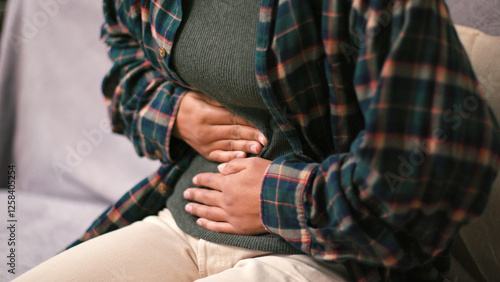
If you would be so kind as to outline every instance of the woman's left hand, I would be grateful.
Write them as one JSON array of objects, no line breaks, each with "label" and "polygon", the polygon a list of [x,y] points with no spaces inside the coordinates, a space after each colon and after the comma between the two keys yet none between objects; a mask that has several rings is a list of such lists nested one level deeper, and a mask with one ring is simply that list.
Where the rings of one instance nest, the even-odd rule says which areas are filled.
[{"label": "woman's left hand", "polygon": [[214,190],[195,188],[189,188],[184,193],[184,197],[189,200],[196,202],[187,204],[185,208],[187,212],[199,217],[197,223],[205,228],[216,232],[246,235],[253,235],[262,234],[267,232],[262,222],[260,214],[260,196],[264,175],[271,161],[260,158],[246,158],[242,159],[235,159],[225,164],[220,164],[219,169],[220,173],[203,173],[196,175],[193,179],[193,183],[199,186],[211,188]]}]

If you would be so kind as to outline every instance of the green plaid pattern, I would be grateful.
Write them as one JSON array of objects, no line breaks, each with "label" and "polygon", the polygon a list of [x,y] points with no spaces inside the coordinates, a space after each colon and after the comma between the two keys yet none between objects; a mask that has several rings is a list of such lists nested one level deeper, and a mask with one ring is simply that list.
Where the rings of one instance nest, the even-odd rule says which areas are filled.
[{"label": "green plaid pattern", "polygon": [[[445,280],[449,264],[448,249],[459,228],[482,213],[499,165],[500,137],[498,125],[483,96],[468,59],[456,33],[443,0],[330,0],[316,1],[294,0],[262,0],[256,50],[256,75],[262,96],[272,115],[289,140],[294,152],[274,160],[266,174],[261,195],[262,220],[269,231],[281,236],[297,248],[322,260],[343,261],[356,281],[378,281]],[[140,155],[161,159],[163,164],[159,172],[139,184],[103,214],[75,244],[138,220],[163,208],[174,184],[193,155],[193,151],[170,135],[181,98],[189,88],[168,65],[176,30],[182,18],[181,1],[153,0],[104,0],[105,21],[102,37],[115,64],[103,84],[115,131],[129,136]],[[161,182],[168,187],[163,195],[156,190]]]}]

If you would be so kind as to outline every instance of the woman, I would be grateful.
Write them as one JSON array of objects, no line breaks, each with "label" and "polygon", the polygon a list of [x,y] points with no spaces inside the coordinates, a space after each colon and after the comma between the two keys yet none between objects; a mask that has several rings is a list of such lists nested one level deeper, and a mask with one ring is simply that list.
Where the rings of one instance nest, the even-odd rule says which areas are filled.
[{"label": "woman", "polygon": [[[102,36],[109,48],[114,65],[103,84],[104,95],[108,98],[114,130],[130,137],[140,155],[161,159],[163,164],[158,173],[142,182],[98,219],[76,246],[48,261],[21,277],[21,281],[42,277],[51,280],[130,278],[134,280],[192,281],[277,280],[329,281],[336,280],[444,280],[449,267],[448,248],[459,227],[482,212],[498,167],[499,153],[497,123],[477,90],[478,84],[442,1],[327,0],[323,1],[169,1],[105,0],[104,7],[106,21]],[[474,98],[474,107],[463,107]],[[78,244],[102,233],[107,233],[82,244]]]}]

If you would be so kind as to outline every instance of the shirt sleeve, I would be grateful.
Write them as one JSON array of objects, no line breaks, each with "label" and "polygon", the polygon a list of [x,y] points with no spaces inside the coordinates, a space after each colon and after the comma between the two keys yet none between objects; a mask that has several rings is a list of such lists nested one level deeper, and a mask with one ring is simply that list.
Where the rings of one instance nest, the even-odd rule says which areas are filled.
[{"label": "shirt sleeve", "polygon": [[149,18],[144,19],[140,18],[150,14],[142,12],[141,1],[130,0],[124,1],[104,0],[104,10],[105,22],[102,28],[101,38],[108,47],[108,52],[113,62],[113,66],[105,78],[102,87],[111,117],[112,128],[114,132],[123,134],[133,141],[134,147],[139,155],[154,159],[171,162],[179,156],[187,146],[184,142],[172,137],[172,132],[175,119],[181,100],[187,89],[169,80],[161,68],[155,67],[145,55],[144,48],[149,48],[145,43],[147,34],[142,34],[150,28]]},{"label": "shirt sleeve", "polygon": [[[499,165],[499,130],[495,118],[485,101],[468,59],[459,40],[444,3],[440,0],[368,1],[325,1],[322,22],[328,76],[352,69],[352,82],[364,120],[364,129],[357,135],[348,152],[331,155],[319,163],[299,154],[289,154],[274,160],[266,172],[261,195],[261,213],[264,224],[270,232],[277,234],[299,249],[323,260],[354,260],[367,265],[408,269],[428,263],[449,246],[458,229],[483,211]],[[349,2],[349,11],[340,7]],[[343,38],[342,33],[346,30],[351,31]]]}]

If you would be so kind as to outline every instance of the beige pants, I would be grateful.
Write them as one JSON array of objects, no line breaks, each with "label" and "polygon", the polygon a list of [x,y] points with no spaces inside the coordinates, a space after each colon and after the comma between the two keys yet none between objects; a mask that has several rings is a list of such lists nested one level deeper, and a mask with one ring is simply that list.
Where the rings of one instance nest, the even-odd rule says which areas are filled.
[{"label": "beige pants", "polygon": [[213,243],[187,235],[178,228],[170,212],[166,208],[156,216],[151,216],[131,225],[90,240],[56,256],[24,274],[14,281],[164,281],[260,281],[346,281],[348,276],[344,266],[340,263],[325,265],[305,255],[273,255],[268,253]]}]

